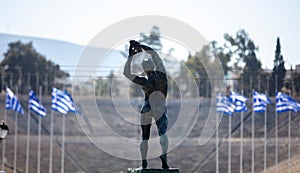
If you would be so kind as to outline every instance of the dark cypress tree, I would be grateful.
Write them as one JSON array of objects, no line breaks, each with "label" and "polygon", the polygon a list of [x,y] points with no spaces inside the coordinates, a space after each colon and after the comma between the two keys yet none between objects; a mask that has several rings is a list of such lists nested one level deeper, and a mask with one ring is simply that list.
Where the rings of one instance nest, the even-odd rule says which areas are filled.
[{"label": "dark cypress tree", "polygon": [[[283,88],[285,73],[286,73],[286,69],[285,69],[283,57],[281,53],[281,49],[280,40],[278,36],[277,41],[275,53],[274,66],[272,72],[272,74],[270,82],[270,89],[269,93],[270,95],[274,95],[275,93],[275,89],[277,88],[277,91],[281,90],[282,86]],[[277,87],[276,85],[276,77],[277,79]]]}]

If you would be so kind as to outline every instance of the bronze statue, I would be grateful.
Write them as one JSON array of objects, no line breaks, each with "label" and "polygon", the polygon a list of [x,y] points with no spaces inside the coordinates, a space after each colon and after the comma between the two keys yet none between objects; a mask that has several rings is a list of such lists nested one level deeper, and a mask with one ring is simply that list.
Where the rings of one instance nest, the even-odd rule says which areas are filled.
[{"label": "bronze statue", "polygon": [[[142,160],[142,168],[147,168],[147,162],[148,142],[150,135],[150,129],[152,121],[152,118],[154,118],[157,126],[160,139],[160,144],[162,149],[162,153],[160,157],[162,164],[162,169],[169,169],[167,162],[168,138],[166,133],[167,131],[168,121],[166,107],[166,100],[168,88],[168,82],[166,72],[166,70],[162,61],[158,54],[151,48],[140,43],[134,40],[130,40],[129,56],[125,65],[124,71],[124,75],[131,81],[141,87],[145,95],[143,105],[141,111],[141,118],[142,140],[140,145],[140,149]],[[142,52],[146,52],[151,55],[152,59],[149,58],[142,61],[142,67],[147,76],[139,76],[131,72],[131,65],[133,57],[137,54]]]}]

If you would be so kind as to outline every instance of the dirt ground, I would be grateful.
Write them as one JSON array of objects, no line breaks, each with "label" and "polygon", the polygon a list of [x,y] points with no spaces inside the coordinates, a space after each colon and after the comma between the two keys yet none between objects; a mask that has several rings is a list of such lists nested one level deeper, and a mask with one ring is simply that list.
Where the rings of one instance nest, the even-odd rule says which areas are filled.
[{"label": "dirt ground", "polygon": [[[84,115],[77,115],[69,114],[66,116],[65,147],[65,153],[64,172],[90,172],[109,173],[113,172],[117,173],[126,172],[127,168],[140,166],[140,161],[134,160],[122,159],[108,153],[89,140],[86,134],[90,137],[101,136],[101,142],[107,143],[117,150],[120,144],[104,134],[101,125],[97,120],[98,115],[89,108],[81,105],[87,100],[82,100],[80,106]],[[194,112],[183,106],[181,102],[177,100],[172,100],[168,102],[169,129],[176,126],[179,121],[183,121],[180,116],[190,117],[195,114],[194,124],[187,124],[177,131],[178,134],[185,133],[188,135],[183,142],[168,153],[170,166],[179,168],[182,173],[196,172],[207,173],[216,171],[216,137],[214,132],[212,138],[205,145],[199,145],[199,138],[204,127],[210,111],[210,99],[202,99],[200,104],[199,111]],[[120,112],[125,112],[129,109],[125,106],[119,106],[126,101],[118,100],[118,111],[114,102],[108,99],[97,99],[96,103],[101,113],[103,119],[115,133],[124,137],[137,139],[140,135],[139,127],[128,122],[124,118],[119,116]],[[232,117],[231,140],[231,172],[240,172],[240,139],[241,123],[240,114],[236,114]],[[264,166],[264,114],[255,114],[255,172],[259,172],[263,170]],[[288,113],[283,113],[278,116],[278,148],[279,154],[278,161],[280,168],[287,164],[288,154]],[[27,110],[24,115],[18,117],[17,172],[25,172],[27,131]],[[220,172],[228,172],[228,162],[229,158],[228,151],[229,142],[228,137],[228,127],[229,117],[223,116],[219,126],[219,168]],[[275,162],[275,118],[274,105],[271,105],[268,110],[267,135],[268,139],[267,148],[267,166],[270,171],[274,170]],[[244,113],[243,148],[243,172],[251,172],[251,139],[252,135],[251,130],[252,125],[251,112]],[[53,172],[59,172],[61,169],[61,156],[62,116],[58,113],[54,113],[54,134],[53,157]],[[49,172],[50,125],[50,114],[42,120],[41,153],[41,172]],[[5,170],[11,173],[13,169],[14,143],[15,113],[7,111],[7,124],[10,128],[10,132],[5,142],[6,146],[5,155]],[[300,162],[299,158],[300,150],[299,144],[300,130],[299,132],[300,122],[299,114],[293,113],[291,127],[291,156],[293,163],[293,167],[300,167]],[[31,113],[30,122],[31,124],[29,172],[37,172],[37,143],[38,139],[37,132],[37,116]],[[161,164],[158,157],[149,159],[149,167],[160,168]],[[133,151],[138,152],[138,146],[133,146],[124,151],[124,153]],[[151,136],[156,137],[158,132],[153,124]],[[207,124],[211,129],[215,128],[215,121],[212,121]],[[132,103],[138,111],[139,106],[139,102]],[[1,100],[0,106],[4,108],[4,100]],[[50,112],[50,102],[45,104]],[[191,133],[185,128],[190,126]],[[2,156],[2,150],[0,150],[0,156]],[[4,146],[2,141],[0,146]],[[4,109],[0,110],[4,113]],[[132,118],[136,118],[133,114]]]}]

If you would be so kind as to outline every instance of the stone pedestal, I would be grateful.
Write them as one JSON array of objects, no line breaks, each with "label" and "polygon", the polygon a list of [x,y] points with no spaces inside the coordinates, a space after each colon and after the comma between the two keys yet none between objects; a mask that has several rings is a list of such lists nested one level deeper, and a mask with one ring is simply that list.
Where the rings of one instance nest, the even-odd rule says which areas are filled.
[{"label": "stone pedestal", "polygon": [[128,168],[127,171],[127,173],[179,173],[179,169],[178,168],[162,169],[146,168],[148,169],[134,168]]}]

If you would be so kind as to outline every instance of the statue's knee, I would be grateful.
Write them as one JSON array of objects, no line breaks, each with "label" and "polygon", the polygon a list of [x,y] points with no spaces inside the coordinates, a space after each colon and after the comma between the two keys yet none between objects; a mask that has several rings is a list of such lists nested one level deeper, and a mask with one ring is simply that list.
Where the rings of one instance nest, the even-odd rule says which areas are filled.
[{"label": "statue's knee", "polygon": [[148,140],[142,140],[140,144],[141,146],[145,146],[146,145],[147,147],[148,143]]},{"label": "statue's knee", "polygon": [[160,137],[160,144],[163,146],[168,145],[168,138],[166,134],[162,135]]}]

